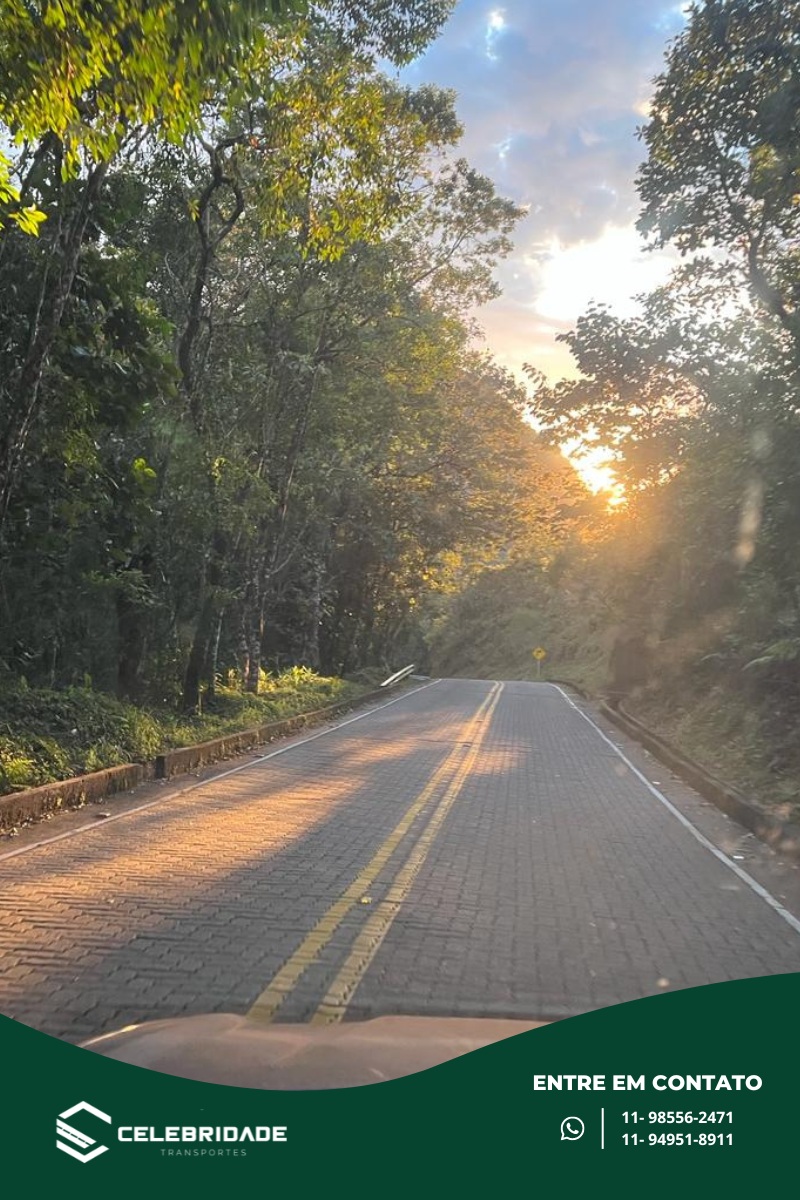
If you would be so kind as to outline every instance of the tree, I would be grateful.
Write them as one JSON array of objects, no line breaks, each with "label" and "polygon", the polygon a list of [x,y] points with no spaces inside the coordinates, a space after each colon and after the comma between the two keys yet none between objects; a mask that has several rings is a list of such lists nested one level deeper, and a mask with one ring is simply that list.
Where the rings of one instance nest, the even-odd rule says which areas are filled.
[{"label": "tree", "polygon": [[[172,143],[204,131],[209,97],[220,115],[253,94],[252,81],[257,75],[262,86],[275,57],[274,29],[286,27],[298,46],[320,23],[319,9],[305,15],[305,0],[176,0],[155,6],[142,0],[106,0],[88,5],[79,0],[48,1],[41,10],[20,0],[10,0],[0,17],[0,60],[6,68],[0,93],[0,121],[22,147],[17,164],[0,156],[0,225],[4,207],[19,231],[33,232],[49,214],[39,289],[30,316],[30,337],[12,375],[4,380],[0,395],[5,421],[0,447],[0,549],[4,522],[29,435],[39,413],[43,374],[76,276],[84,238],[113,159],[148,129]],[[436,32],[450,8],[449,0],[334,0],[321,8],[340,24],[336,38],[367,61],[377,53],[400,63],[417,52]],[[227,183],[218,147],[210,152],[213,180],[208,202]],[[262,90],[262,102],[268,105],[280,82],[273,77]],[[205,228],[207,213],[201,211],[199,228]]]},{"label": "tree", "polygon": [[800,48],[797,37],[800,5],[796,0],[705,0],[692,8],[689,22],[668,50],[666,71],[657,79],[651,118],[642,133],[649,155],[638,180],[644,206],[638,227],[658,245],[673,243],[685,254],[709,247],[722,251],[738,263],[755,297],[799,344],[798,241],[800,229]]},{"label": "tree", "polygon": [[[567,519],[549,490],[550,457],[527,423],[525,393],[502,371],[471,348],[474,307],[497,293],[494,272],[522,212],[455,151],[460,132],[452,94],[431,87],[411,88],[379,72],[378,57],[401,63],[426,43],[451,5],[437,0],[333,0],[263,22],[239,59],[198,59],[198,86],[191,105],[156,102],[157,62],[130,63],[100,37],[92,75],[70,97],[84,124],[56,129],[52,112],[38,142],[20,148],[24,196],[49,216],[36,239],[8,221],[0,243],[6,285],[0,298],[0,365],[8,487],[0,600],[0,665],[48,687],[90,680],[126,698],[178,705],[190,712],[228,700],[217,681],[233,679],[253,693],[263,686],[263,668],[297,663],[347,672],[425,654],[426,607],[488,564]],[[105,142],[100,135],[116,103],[124,113]],[[117,16],[134,8],[110,5],[108,35]],[[177,6],[168,4],[153,19],[169,23]],[[29,329],[39,341],[33,378]],[[157,28],[152,53],[168,54]]]},{"label": "tree", "polygon": [[39,412],[43,373],[76,277],[85,234],[114,156],[146,124],[157,126],[162,137],[177,140],[196,124],[210,83],[229,88],[259,42],[260,23],[297,8],[293,0],[239,0],[180,0],[159,6],[132,0],[87,5],[76,0],[45,4],[41,12],[21,0],[9,0],[0,19],[0,60],[6,68],[0,93],[0,119],[23,149],[16,168],[19,184],[11,183],[8,158],[0,160],[0,200],[18,204],[9,213],[23,231],[51,214],[38,291],[30,316],[30,332],[16,369],[2,384],[4,428],[0,446],[0,537],[27,440]]},{"label": "tree", "polygon": [[579,453],[599,445],[608,450],[617,474],[629,491],[661,482],[677,471],[694,426],[704,418],[709,402],[709,382],[700,362],[692,361],[682,324],[665,290],[645,299],[643,315],[621,320],[603,306],[592,306],[577,322],[575,329],[558,337],[569,346],[581,374],[550,387],[532,367],[527,369],[534,388],[532,412],[540,428],[557,443],[571,442]]}]

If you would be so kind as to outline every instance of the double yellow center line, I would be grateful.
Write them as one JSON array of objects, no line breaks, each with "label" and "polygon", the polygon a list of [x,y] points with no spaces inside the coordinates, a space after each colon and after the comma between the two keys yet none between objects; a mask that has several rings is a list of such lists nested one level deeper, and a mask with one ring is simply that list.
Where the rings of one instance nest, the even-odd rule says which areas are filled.
[{"label": "double yellow center line", "polygon": [[331,1023],[341,1020],[349,1002],[386,935],[425,860],[436,837],[475,763],[502,690],[502,684],[495,684],[475,715],[465,728],[458,743],[432,777],[366,866],[322,917],[256,1000],[248,1013],[248,1017],[269,1022],[309,968],[317,959],[347,915],[363,898],[375,879],[386,865],[415,821],[448,778],[452,776],[423,831],[390,886],[385,897],[371,914],[313,1018],[312,1023]]}]

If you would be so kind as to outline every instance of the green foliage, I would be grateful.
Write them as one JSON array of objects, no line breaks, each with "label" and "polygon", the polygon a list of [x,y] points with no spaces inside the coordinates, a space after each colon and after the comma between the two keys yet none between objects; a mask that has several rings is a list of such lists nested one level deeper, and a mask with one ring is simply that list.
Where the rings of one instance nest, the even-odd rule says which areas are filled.
[{"label": "green foliage", "polygon": [[337,679],[326,678],[300,667],[276,676],[264,676],[261,694],[250,697],[233,688],[220,689],[211,709],[202,716],[183,721],[164,709],[143,709],[82,686],[58,691],[17,685],[0,687],[0,793],[23,789],[132,761],[147,761],[167,749],[188,745],[356,697],[364,689]]},{"label": "green foliage", "polygon": [[[452,597],[430,629],[431,672],[438,675],[507,680],[568,679],[594,691],[606,683],[608,655],[610,648],[608,627],[599,623],[595,615],[549,579],[548,572],[535,562],[525,562],[483,573],[474,582]],[[531,652],[540,645],[547,650],[540,675]]]},{"label": "green foliage", "polygon": [[695,6],[685,29],[669,47],[666,72],[658,79],[651,119],[642,132],[649,154],[641,173],[640,188],[644,206],[639,227],[662,244],[674,242],[683,253],[711,246],[723,250],[738,261],[755,297],[798,340],[800,333],[796,309],[796,287],[800,225],[800,54],[796,34],[800,16],[798,0],[715,0]]},{"label": "green foliage", "polygon": [[625,490],[625,503],[602,519],[585,517],[557,553],[535,546],[515,564],[480,576],[444,605],[430,631],[435,670],[530,678],[528,655],[535,641],[547,645],[549,674],[625,694],[627,706],[723,776],[749,790],[783,817],[800,818],[800,758],[796,733],[800,710],[800,561],[796,549],[800,514],[800,328],[797,323],[800,166],[798,3],[779,0],[710,0],[692,7],[685,29],[670,45],[643,137],[649,154],[640,174],[641,228],[659,245],[674,245],[689,258],[664,287],[642,299],[641,315],[625,319],[593,306],[562,339],[576,358],[577,376],[551,387],[532,370],[536,424],[552,443],[606,448]]},{"label": "green foliage", "polygon": [[[798,1],[713,0],[694,6],[657,82],[640,181],[643,232],[687,256],[682,266],[627,319],[593,306],[562,339],[575,356],[577,375],[552,387],[531,370],[532,395],[472,347],[473,308],[497,294],[495,270],[523,213],[456,152],[460,131],[452,94],[386,79],[377,62],[405,63],[428,44],[452,6],[449,0],[289,0],[49,1],[42,6],[8,0],[0,17],[0,179],[0,668],[0,784],[12,790],[264,721],[353,693],[340,676],[367,681],[412,660],[446,673],[531,679],[533,645],[547,647],[546,674],[614,688],[713,765],[728,763],[765,798],[792,811],[799,768],[794,733],[800,713],[800,438]],[[585,491],[559,452],[564,443],[609,450],[626,498],[612,513]]]},{"label": "green foliage", "polygon": [[0,790],[7,791],[34,786],[112,765],[151,758],[158,752],[162,739],[158,721],[150,714],[85,688],[74,687],[61,691],[4,685],[0,692]]},{"label": "green foliage", "polygon": [[[294,0],[179,0],[155,5],[144,0],[113,0],[88,4],[80,0],[49,0],[37,7],[20,0],[7,0],[0,16],[0,61],[4,66],[0,100],[0,118],[19,142],[34,142],[45,137],[58,138],[63,147],[63,172],[67,175],[79,171],[82,152],[99,161],[113,156],[133,127],[157,121],[161,135],[178,140],[197,122],[210,80],[232,81],[259,50],[264,22],[304,9]],[[31,233],[44,215],[27,207],[9,213],[17,224]],[[0,201],[19,200],[19,192],[9,185],[9,162],[0,159]]]},{"label": "green foliage", "polygon": [[[36,202],[50,217],[38,240],[7,226],[0,247],[6,286],[0,296],[0,660],[16,683],[8,685],[4,786],[17,787],[117,762],[330,702],[354,690],[335,675],[381,676],[423,652],[421,604],[527,529],[542,468],[540,444],[524,421],[525,397],[509,377],[471,349],[470,308],[495,294],[494,267],[521,212],[452,150],[461,134],[451,93],[401,86],[376,70],[376,55],[402,63],[425,45],[451,7],[447,0],[330,0],[299,17],[301,5],[168,3],[154,8],[116,0],[102,8],[68,3],[53,8],[41,29],[15,4],[0,21],[0,53],[17,63],[0,98],[0,121],[22,140],[13,165],[23,203]],[[54,86],[34,112],[29,88],[45,88],[45,63]],[[14,54],[28,42],[38,49],[26,67]],[[257,38],[244,34],[261,16]]]},{"label": "green foliage", "polygon": [[331,15],[334,27],[361,50],[368,50],[388,58],[398,64],[410,61],[420,53],[438,33],[455,4],[455,0],[394,0],[388,4],[385,0],[325,0],[323,6]]}]

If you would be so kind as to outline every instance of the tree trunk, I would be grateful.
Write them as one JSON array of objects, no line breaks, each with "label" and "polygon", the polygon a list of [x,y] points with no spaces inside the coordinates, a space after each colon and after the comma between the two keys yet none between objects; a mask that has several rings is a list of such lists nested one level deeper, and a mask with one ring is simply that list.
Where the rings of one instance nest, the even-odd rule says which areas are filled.
[{"label": "tree trunk", "polygon": [[245,686],[245,690],[250,694],[256,695],[259,689],[261,662],[261,650],[262,626],[260,614],[252,615],[248,630],[248,671]]},{"label": "tree trunk", "polygon": [[322,609],[322,564],[319,560],[315,560],[312,574],[310,594],[308,604],[308,612],[301,654],[301,663],[315,671],[320,671],[320,632]]},{"label": "tree trunk", "polygon": [[141,666],[144,654],[145,638],[139,609],[120,589],[116,599],[118,641],[117,692],[120,697],[135,698],[139,695],[141,684]]},{"label": "tree trunk", "polygon": [[196,625],[192,644],[186,668],[184,679],[182,708],[186,714],[197,714],[200,710],[200,696],[204,670],[207,660],[209,643],[214,619],[214,602],[211,594],[208,590],[203,601]]},{"label": "tree trunk", "polygon": [[[212,175],[198,200],[196,227],[200,243],[200,251],[196,264],[184,327],[178,342],[177,357],[183,392],[187,399],[190,413],[196,428],[200,431],[203,423],[202,400],[198,392],[195,365],[195,347],[204,317],[204,299],[212,265],[219,247],[231,232],[245,210],[244,195],[238,182],[235,178],[224,173],[222,155],[223,149],[236,143],[235,139],[226,139],[218,146],[206,146]],[[235,203],[232,214],[213,230],[212,221],[219,192],[226,187],[233,193]]]},{"label": "tree trunk", "polygon": [[[211,642],[216,630],[216,623],[221,614],[219,590],[223,581],[228,549],[227,535],[218,527],[213,530],[209,555],[205,568],[201,590],[201,600],[191,648],[184,678],[183,699],[183,708],[186,713],[198,712],[200,703],[200,688],[208,670]],[[214,493],[213,482],[209,476],[212,511],[214,504]]]},{"label": "tree trunk", "polygon": [[240,683],[243,691],[245,689],[246,683],[249,673],[249,642],[247,634],[247,611],[242,611],[239,635],[239,665]]},{"label": "tree trunk", "polygon": [[103,185],[109,165],[106,161],[93,168],[86,181],[81,199],[66,229],[60,236],[60,261],[54,278],[45,289],[39,310],[34,318],[31,336],[16,388],[16,411],[7,424],[0,446],[0,536],[2,531],[30,432],[39,411],[43,374],[76,278],[86,227]]},{"label": "tree trunk", "polygon": [[209,658],[206,665],[207,687],[207,694],[209,701],[213,701],[216,696],[218,671],[219,667],[219,651],[225,614],[222,610],[218,615],[215,629],[210,641]]}]

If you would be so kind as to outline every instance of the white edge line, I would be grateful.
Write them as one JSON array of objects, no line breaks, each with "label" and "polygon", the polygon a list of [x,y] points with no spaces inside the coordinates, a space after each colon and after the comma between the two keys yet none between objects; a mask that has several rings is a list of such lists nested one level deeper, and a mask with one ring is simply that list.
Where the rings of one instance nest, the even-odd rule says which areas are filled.
[{"label": "white edge line", "polygon": [[[366,718],[442,682],[440,678],[405,693],[394,699],[365,711],[302,739],[281,747],[269,753],[180,790],[179,796],[183,796],[243,771],[259,768],[267,761]],[[169,796],[163,795],[157,798],[100,821],[94,821],[34,843],[0,854],[0,862],[35,850],[64,839],[76,836],[84,832],[101,830],[111,823],[151,808],[168,800]]]},{"label": "white edge line", "polygon": [[625,754],[603,731],[558,685],[550,684],[579,715],[593,728],[606,744],[609,745],[647,789],[692,835],[695,839],[711,853],[786,921],[796,933],[800,934],[800,921],[779,902],[775,897],[712,842],[674,805],[656,788]]},{"label": "white edge line", "polygon": [[604,1149],[604,1108],[601,1108],[601,1150]]}]

